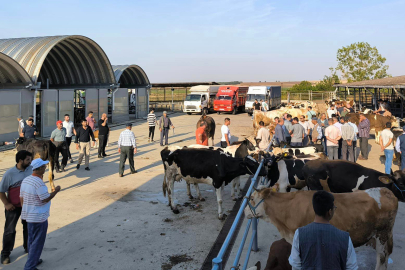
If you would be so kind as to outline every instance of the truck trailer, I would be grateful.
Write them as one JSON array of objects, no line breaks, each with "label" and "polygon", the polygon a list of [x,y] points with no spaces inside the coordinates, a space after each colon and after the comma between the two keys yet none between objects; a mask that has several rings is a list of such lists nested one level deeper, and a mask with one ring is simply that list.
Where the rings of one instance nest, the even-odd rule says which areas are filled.
[{"label": "truck trailer", "polygon": [[213,102],[220,86],[212,85],[197,85],[199,86],[194,86],[190,88],[190,94],[187,95],[184,101],[183,111],[190,115],[192,113],[201,113],[205,112],[207,115],[209,112],[213,112]]},{"label": "truck trailer", "polygon": [[245,106],[246,99],[248,87],[238,86],[221,86],[219,89],[214,101],[214,109],[219,115],[221,111],[222,112],[231,112],[235,114],[239,111],[243,111]]},{"label": "truck trailer", "polygon": [[269,106],[269,109],[275,108],[281,105],[281,86],[250,86],[247,95],[247,99],[245,105],[245,111],[250,115],[254,114],[253,113],[253,104],[256,98],[260,103],[260,100],[266,101]]}]

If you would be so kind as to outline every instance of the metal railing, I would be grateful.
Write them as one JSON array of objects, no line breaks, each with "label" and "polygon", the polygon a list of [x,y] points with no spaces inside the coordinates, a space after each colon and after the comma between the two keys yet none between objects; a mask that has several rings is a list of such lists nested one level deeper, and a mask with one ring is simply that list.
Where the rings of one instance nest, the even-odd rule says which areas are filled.
[{"label": "metal railing", "polygon": [[[255,187],[258,180],[258,175],[264,163],[264,159],[262,159],[258,168],[253,178],[252,178],[250,186],[243,200],[240,208],[237,214],[229,232],[216,258],[212,260],[213,265],[212,270],[223,270],[224,266],[222,263],[224,254],[225,254],[228,248],[232,238],[236,231],[237,226],[239,222],[242,217],[244,209],[248,204],[248,199]],[[231,269],[239,269],[238,265],[251,225],[252,227],[252,237],[249,244],[249,249],[247,253],[244,265],[242,269],[245,270],[247,267],[251,251],[258,251],[257,230],[258,222],[258,218],[254,217],[248,221],[242,240],[240,245],[235,259]]]}]

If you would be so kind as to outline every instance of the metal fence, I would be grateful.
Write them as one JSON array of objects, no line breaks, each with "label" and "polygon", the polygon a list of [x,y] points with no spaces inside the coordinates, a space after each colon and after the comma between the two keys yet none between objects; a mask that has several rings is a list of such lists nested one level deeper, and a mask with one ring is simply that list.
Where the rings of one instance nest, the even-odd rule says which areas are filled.
[{"label": "metal fence", "polygon": [[336,99],[336,94],[333,90],[333,92],[316,92],[309,90],[307,91],[297,92],[293,92],[285,91],[287,92],[282,92],[282,100],[329,100]]},{"label": "metal fence", "polygon": [[[264,159],[263,158],[254,176],[251,181],[251,184],[242,202],[241,206],[239,210],[228,234],[216,258],[212,260],[213,265],[212,270],[224,270],[223,258],[230,244],[232,238],[236,232],[236,229],[239,222],[243,215],[243,212],[248,203],[249,198],[258,180],[258,175],[264,163]],[[247,237],[251,226],[252,228],[252,236],[249,244],[249,248],[246,256],[244,264],[242,269],[245,270],[249,261],[251,251],[258,251],[257,231],[258,223],[258,218],[254,217],[248,221],[243,237],[236,256],[231,269],[239,269],[238,266]]]}]

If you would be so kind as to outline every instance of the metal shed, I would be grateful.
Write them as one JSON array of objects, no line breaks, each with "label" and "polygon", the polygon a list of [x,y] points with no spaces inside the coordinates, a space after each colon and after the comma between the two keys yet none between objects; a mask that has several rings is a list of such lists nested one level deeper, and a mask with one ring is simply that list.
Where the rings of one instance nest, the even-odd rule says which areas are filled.
[{"label": "metal shed", "polygon": [[[31,79],[36,99],[35,104],[31,105],[37,126],[40,130],[41,136],[48,136],[55,127],[56,120],[62,119],[65,113],[70,114],[73,121],[78,122],[86,116],[88,111],[92,110],[96,119],[100,117],[100,113],[107,112],[108,108],[107,97],[108,89],[115,87],[116,82],[113,70],[106,54],[98,44],[89,38],[78,35],[67,35],[63,36],[36,37],[24,38],[0,39],[0,51],[12,58],[24,69]],[[24,117],[28,116],[23,113]]]},{"label": "metal shed", "polygon": [[129,120],[130,113],[137,118],[147,117],[149,105],[149,96],[150,82],[144,70],[139,65],[114,65],[113,67],[115,78],[120,87],[112,91],[112,108],[111,112],[112,122],[117,122]]},{"label": "metal shed", "polygon": [[18,63],[8,56],[0,52],[0,128],[0,142],[7,141],[12,141],[18,137],[17,126],[18,128],[17,117],[20,115],[32,115],[34,96],[31,90],[33,83],[29,75]]}]

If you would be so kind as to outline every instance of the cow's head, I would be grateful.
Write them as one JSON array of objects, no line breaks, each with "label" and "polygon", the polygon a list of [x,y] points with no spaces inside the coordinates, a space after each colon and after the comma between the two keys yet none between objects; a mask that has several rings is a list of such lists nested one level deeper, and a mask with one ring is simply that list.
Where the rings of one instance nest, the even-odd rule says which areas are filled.
[{"label": "cow's head", "polygon": [[379,177],[379,179],[382,183],[387,184],[391,184],[391,190],[394,194],[400,201],[405,202],[405,170],[398,170],[394,172],[392,172],[392,170],[390,175],[386,174],[382,176]]},{"label": "cow's head", "polygon": [[[252,175],[256,173],[257,169],[259,168],[259,164],[255,159],[250,156],[246,156],[241,164],[242,167],[246,168],[247,172],[247,173]],[[266,169],[262,166],[259,173],[259,176],[266,176],[267,174],[267,173]]]},{"label": "cow's head", "polygon": [[271,193],[274,193],[274,188],[263,188],[261,189],[255,189],[255,191],[250,195],[249,199],[248,204],[245,208],[244,213],[247,218],[250,219],[254,217],[260,218],[261,217],[266,217],[264,205],[264,200],[270,196],[271,196]]},{"label": "cow's head", "polygon": [[242,144],[245,144],[246,145],[248,150],[253,151],[257,150],[256,149],[253,143],[247,138],[246,137]]},{"label": "cow's head", "polygon": [[22,145],[26,140],[26,138],[22,137],[18,137],[20,138],[16,139],[15,147],[18,148],[18,146]]}]

